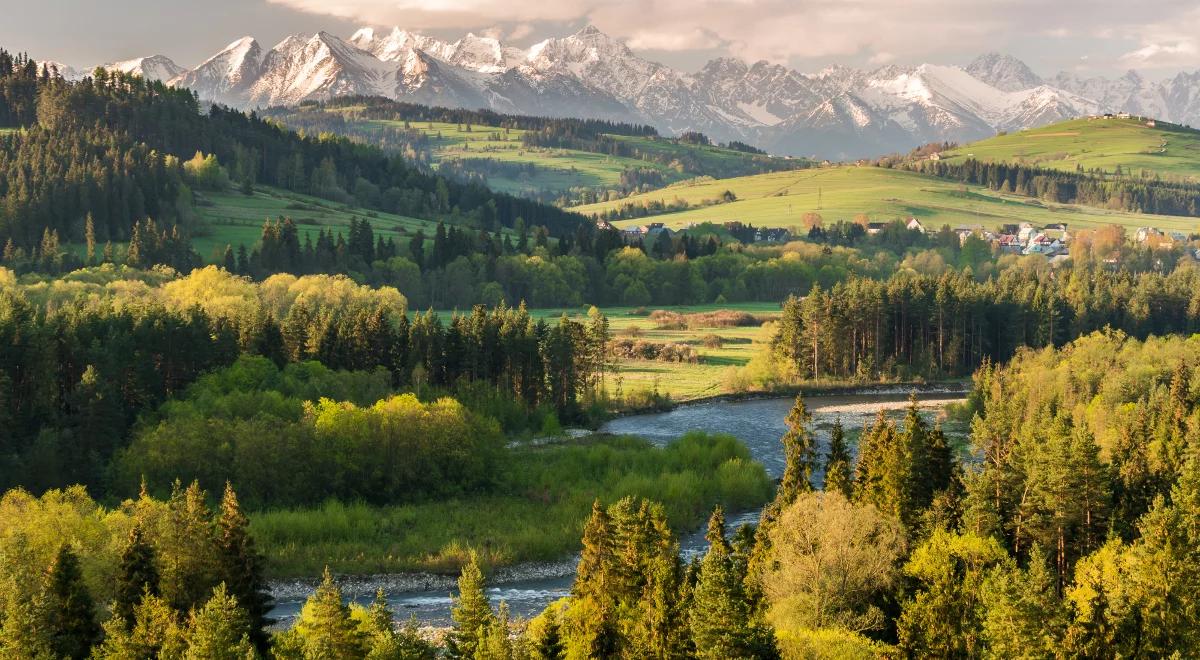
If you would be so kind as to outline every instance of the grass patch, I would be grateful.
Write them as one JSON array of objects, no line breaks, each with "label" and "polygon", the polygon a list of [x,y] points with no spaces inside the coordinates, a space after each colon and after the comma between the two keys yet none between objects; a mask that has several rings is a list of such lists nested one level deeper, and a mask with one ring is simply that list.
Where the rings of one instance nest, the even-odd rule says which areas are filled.
[{"label": "grass patch", "polygon": [[318,574],[326,565],[337,573],[362,574],[418,570],[455,572],[473,547],[491,566],[560,559],[578,550],[582,528],[595,498],[607,504],[628,495],[661,502],[675,531],[698,528],[717,502],[732,511],[756,507],[769,499],[774,488],[761,465],[752,461],[745,446],[731,436],[691,433],[661,449],[637,438],[605,438],[581,444],[512,449],[499,475],[494,493],[426,503],[378,507],[330,502],[320,507],[263,512],[251,516],[253,534],[268,560],[273,578]]},{"label": "grass patch", "polygon": [[1008,162],[1068,171],[1100,169],[1113,174],[1119,166],[1125,174],[1137,175],[1143,170],[1171,178],[1193,181],[1200,180],[1200,131],[1160,122],[1153,127],[1147,126],[1144,119],[1079,119],[1030,130],[1012,132],[968,145],[941,155],[944,160],[963,160],[969,157],[988,162]]},{"label": "grass patch", "polygon": [[[694,209],[614,223],[622,227],[642,225],[649,221],[662,222],[677,230],[694,223],[740,221],[760,226],[802,228],[802,217],[809,212],[819,213],[826,223],[852,219],[859,214],[866,214],[874,221],[884,221],[916,215],[928,228],[977,224],[996,225],[1029,221],[1041,225],[1069,220],[1073,229],[1112,224],[1133,228],[1150,225],[1166,230],[1194,231],[1198,225],[1196,218],[1142,214],[1081,206],[1044,203],[905,171],[873,167],[843,166],[767,174],[703,182],[694,185],[676,186],[615,201],[576,207],[576,211],[586,214],[604,213],[630,203],[687,201]],[[717,198],[727,189],[736,195],[737,201],[706,207],[693,207],[705,200]]]}]

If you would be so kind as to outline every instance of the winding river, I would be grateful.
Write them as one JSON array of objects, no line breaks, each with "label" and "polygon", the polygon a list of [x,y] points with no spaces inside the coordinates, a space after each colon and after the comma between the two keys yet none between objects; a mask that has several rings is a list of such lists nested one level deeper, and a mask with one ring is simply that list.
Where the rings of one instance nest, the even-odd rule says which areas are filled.
[{"label": "winding river", "polygon": [[[784,420],[792,404],[791,397],[735,401],[714,401],[680,406],[668,412],[628,416],[609,421],[600,431],[615,434],[640,436],[661,446],[691,430],[733,434],[745,443],[754,459],[760,461],[773,478],[782,475],[784,461],[779,440],[785,429]],[[400,621],[414,615],[422,625],[449,626],[450,593],[456,588],[454,577],[421,574],[353,577],[340,582],[345,596],[357,602],[368,603],[381,586]],[[574,575],[575,559],[551,564],[526,564],[500,570],[493,575],[489,595],[494,603],[505,600],[515,616],[528,617],[537,614],[550,602],[567,595]],[[899,417],[907,406],[909,393],[898,390],[880,390],[848,394],[809,396],[805,399],[812,413],[819,442],[824,445],[833,422],[840,420],[847,431],[857,430],[870,423],[881,409]],[[273,584],[276,605],[270,616],[285,626],[298,612],[315,585],[311,580]],[[919,393],[918,399],[924,415],[932,417],[948,404],[963,400],[960,390],[936,389]],[[705,551],[702,528],[681,538],[681,550],[686,556]],[[758,519],[758,511],[748,511],[729,516],[729,528]]]}]

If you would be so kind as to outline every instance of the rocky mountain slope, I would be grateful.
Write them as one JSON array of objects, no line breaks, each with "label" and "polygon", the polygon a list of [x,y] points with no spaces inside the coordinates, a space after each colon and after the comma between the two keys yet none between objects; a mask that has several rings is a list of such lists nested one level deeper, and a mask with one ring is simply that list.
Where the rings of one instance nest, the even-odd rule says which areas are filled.
[{"label": "rocky mountain slope", "polygon": [[976,140],[1002,131],[1037,126],[1084,114],[1125,111],[1187,124],[1200,123],[1200,73],[1184,73],[1164,82],[1149,82],[1132,72],[1118,79],[1082,78],[1066,73],[1044,80],[1018,59],[995,53],[983,55],[965,67],[926,64],[914,67],[887,66],[869,71],[837,66],[811,75],[766,62],[748,63],[729,58],[716,59],[691,75],[641,57],[619,41],[590,26],[571,36],[547,39],[524,51],[471,33],[453,43],[395,28],[387,33],[364,27],[347,40],[328,33],[289,37],[268,50],[252,38],[240,38],[192,70],[184,70],[166,57],[154,56],[106,66],[192,88],[204,99],[242,107],[263,107],[352,94],[378,95],[412,102],[536,115],[593,117],[651,124],[668,134],[696,129],[719,141],[741,140],[778,154],[850,159],[906,150],[927,142]]}]

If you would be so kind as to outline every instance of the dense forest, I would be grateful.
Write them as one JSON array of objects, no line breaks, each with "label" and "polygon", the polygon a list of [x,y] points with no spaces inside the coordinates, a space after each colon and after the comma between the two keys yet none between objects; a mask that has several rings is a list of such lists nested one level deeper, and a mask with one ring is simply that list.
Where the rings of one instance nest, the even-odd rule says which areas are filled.
[{"label": "dense forest", "polygon": [[999,363],[1009,361],[1021,347],[1061,346],[1069,340],[1109,327],[1139,338],[1200,330],[1200,273],[1194,268],[1179,268],[1169,274],[1113,272],[1082,260],[1076,268],[1055,272],[1053,277],[1035,276],[1015,270],[981,282],[961,272],[930,276],[900,273],[887,280],[853,278],[829,288],[815,287],[805,297],[789,297],[767,354],[745,376],[762,384],[812,379],[939,378],[968,375],[985,362]]},{"label": "dense forest", "polygon": [[134,224],[149,217],[166,226],[176,223],[186,230],[193,201],[190,189],[204,182],[190,181],[183,162],[198,153],[215,156],[236,185],[261,183],[337,201],[355,200],[364,206],[415,217],[436,218],[455,212],[470,219],[472,225],[493,231],[515,225],[519,217],[529,226],[544,226],[553,235],[567,235],[585,221],[578,216],[540,203],[492,192],[482,185],[457,182],[426,172],[380,150],[331,136],[302,137],[255,116],[215,106],[202,114],[194,94],[133,76],[101,70],[77,83],[40,73],[31,81],[36,64],[22,64],[5,54],[12,64],[0,69],[0,116],[22,130],[0,136],[0,243],[12,239],[18,248],[32,249],[47,231],[56,232],[61,242],[83,242],[89,214],[97,242],[122,241],[129,237]]},{"label": "dense forest", "polygon": [[1200,184],[1164,180],[1158,177],[1108,176],[1080,171],[1069,172],[1017,164],[985,162],[969,158],[960,163],[930,160],[902,161],[899,166],[909,170],[966,183],[985,186],[992,190],[1033,197],[1055,203],[1070,203],[1142,213],[1194,217],[1200,214]]},{"label": "dense forest", "polygon": [[[110,480],[109,461],[128,441],[128,432],[140,416],[173,397],[185,396],[188,386],[204,373],[233,364],[243,354],[259,355],[279,366],[317,361],[304,378],[314,380],[324,369],[378,372],[377,381],[400,391],[415,390],[432,403],[439,395],[455,395],[513,429],[539,425],[548,413],[566,422],[582,416],[606,364],[607,322],[598,312],[585,324],[563,318],[553,323],[535,320],[522,308],[480,308],[444,319],[432,312],[408,315],[404,297],[394,289],[359,286],[344,277],[275,275],[260,284],[208,267],[179,280],[157,271],[143,272],[100,268],[40,284],[16,285],[8,272],[0,270],[0,313],[0,383],[5,393],[0,406],[0,483],[40,489],[76,483],[102,488]],[[377,385],[368,397],[341,397],[368,406],[387,398]],[[298,401],[276,423],[299,421]],[[320,387],[306,390],[309,398],[329,395]],[[292,391],[285,389],[272,396],[285,397]]]}]

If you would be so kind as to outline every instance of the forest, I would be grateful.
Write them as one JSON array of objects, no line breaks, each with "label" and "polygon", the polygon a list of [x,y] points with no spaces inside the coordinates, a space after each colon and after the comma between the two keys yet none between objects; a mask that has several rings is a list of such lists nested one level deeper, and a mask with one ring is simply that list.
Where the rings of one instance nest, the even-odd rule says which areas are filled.
[{"label": "forest", "polygon": [[28,61],[16,59],[6,53],[0,71],[0,87],[3,91],[5,125],[24,129],[0,137],[0,242],[12,241],[17,248],[33,249],[46,231],[56,232],[61,242],[83,242],[89,216],[97,242],[128,240],[134,225],[150,217],[163,226],[178,225],[183,232],[191,228],[192,189],[205,181],[190,180],[183,163],[198,153],[216,157],[236,185],[266,184],[331,200],[355,199],[364,206],[410,216],[435,219],[457,210],[476,226],[492,231],[515,225],[519,217],[529,226],[543,226],[553,235],[569,235],[584,219],[554,207],[490,191],[480,184],[462,183],[432,174],[393,155],[328,134],[305,138],[251,114],[215,106],[202,113],[194,94],[133,76],[101,70],[79,82],[68,82]]},{"label": "forest", "polygon": [[930,160],[902,161],[898,166],[909,170],[966,183],[986,186],[992,190],[1032,197],[1055,203],[1077,204],[1145,213],[1194,217],[1200,214],[1200,184],[1164,180],[1159,177],[1109,176],[1081,171],[1068,172],[1009,163],[984,162],[969,158],[960,163]]}]

